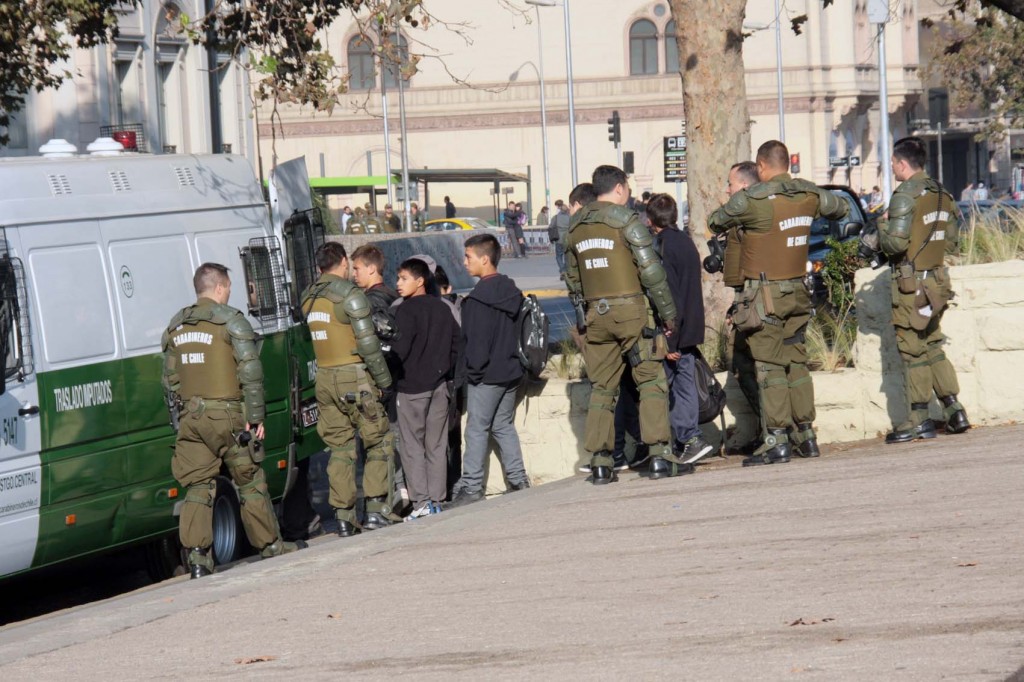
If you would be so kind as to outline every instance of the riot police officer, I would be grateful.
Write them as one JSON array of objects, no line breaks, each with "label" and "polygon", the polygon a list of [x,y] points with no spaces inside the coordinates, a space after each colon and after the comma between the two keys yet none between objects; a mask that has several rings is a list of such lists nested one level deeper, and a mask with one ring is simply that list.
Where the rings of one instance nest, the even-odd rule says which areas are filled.
[{"label": "riot police officer", "polygon": [[[370,304],[363,292],[348,279],[349,262],[344,247],[338,242],[327,242],[316,251],[315,259],[322,276],[303,294],[301,304],[311,336],[317,363],[316,395],[320,411],[318,432],[330,450],[328,469],[330,488],[329,502],[335,510],[341,537],[349,537],[361,531],[385,527],[397,519],[387,501],[394,447],[386,412],[382,404],[392,385],[392,378],[384,358],[371,316]],[[355,508],[357,498],[356,475],[357,450],[355,438],[357,430],[367,451],[362,486],[367,499],[365,521],[360,525]]]},{"label": "riot police officer", "polygon": [[954,369],[941,348],[945,338],[940,329],[941,318],[951,296],[951,285],[947,269],[944,265],[944,254],[955,252],[958,242],[959,211],[953,197],[923,171],[927,158],[927,146],[920,138],[908,137],[895,142],[892,159],[894,177],[901,182],[891,197],[887,217],[879,220],[879,242],[893,269],[893,319],[899,352],[904,364],[906,397],[910,410],[910,420],[896,426],[886,439],[889,444],[936,437],[936,428],[928,413],[928,404],[933,391],[942,403],[948,433],[960,434],[970,427],[965,410],[958,400],[959,386]]},{"label": "riot police officer", "polygon": [[585,448],[591,455],[592,483],[605,484],[613,481],[614,412],[621,376],[628,363],[639,391],[641,434],[651,453],[650,470],[653,479],[693,470],[671,451],[667,404],[667,382],[654,341],[656,327],[649,301],[665,329],[674,329],[676,310],[659,256],[653,247],[653,238],[636,213],[625,207],[630,195],[626,173],[613,166],[598,166],[591,179],[598,199],[575,213],[568,235],[566,283],[573,298],[585,301],[587,326],[585,356],[592,389],[586,424]]},{"label": "riot police officer", "polygon": [[265,415],[263,373],[253,328],[241,312],[227,305],[232,287],[226,266],[206,262],[195,271],[193,282],[198,301],[175,314],[162,337],[164,359],[163,386],[180,412],[177,438],[172,463],[172,474],[187,491],[178,522],[182,545],[189,549],[188,561],[192,579],[211,574],[215,561],[208,551],[213,542],[212,521],[217,478],[223,465],[238,488],[241,505],[241,517],[248,539],[264,558],[294,551],[306,544],[283,542],[260,463],[263,459],[262,447]]},{"label": "riot police officer", "polygon": [[815,457],[820,454],[812,424],[815,414],[812,378],[806,366],[805,330],[810,318],[810,295],[804,283],[811,225],[818,216],[840,220],[849,209],[841,198],[807,181],[790,177],[788,148],[780,141],[768,141],[758,149],[756,161],[760,182],[732,195],[728,202],[712,214],[708,227],[717,234],[738,226],[741,230],[740,271],[744,281],[743,290],[734,308],[733,321],[738,330],[748,332],[747,341],[756,364],[764,443],[754,454],[743,461],[744,466],[788,462],[793,451],[801,457]]},{"label": "riot police officer", "polygon": [[365,210],[361,207],[356,206],[352,216],[349,220],[346,227],[346,234],[357,235],[366,234],[367,232],[366,217],[367,215]]}]

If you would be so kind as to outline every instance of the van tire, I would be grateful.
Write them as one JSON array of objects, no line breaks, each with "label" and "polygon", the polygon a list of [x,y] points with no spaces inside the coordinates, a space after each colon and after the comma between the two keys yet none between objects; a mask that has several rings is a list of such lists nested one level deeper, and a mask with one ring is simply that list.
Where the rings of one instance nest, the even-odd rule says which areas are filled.
[{"label": "van tire", "polygon": [[161,582],[185,573],[186,556],[180,543],[177,530],[149,543],[144,548],[144,557],[147,574],[155,582]]},{"label": "van tire", "polygon": [[241,522],[239,501],[234,485],[226,478],[221,476],[216,478],[216,494],[213,506],[213,520],[212,524],[214,557],[216,565],[224,565],[240,559],[248,548],[248,541]]}]

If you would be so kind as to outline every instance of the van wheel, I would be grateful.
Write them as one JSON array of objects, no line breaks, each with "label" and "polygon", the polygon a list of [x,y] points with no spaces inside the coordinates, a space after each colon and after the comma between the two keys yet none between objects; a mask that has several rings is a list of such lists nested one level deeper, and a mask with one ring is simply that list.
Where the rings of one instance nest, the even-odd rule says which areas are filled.
[{"label": "van wheel", "polygon": [[215,562],[219,565],[230,563],[241,558],[248,544],[241,522],[239,501],[234,487],[229,480],[219,476],[216,480],[216,495],[213,506],[213,546]]},{"label": "van wheel", "polygon": [[144,548],[144,554],[146,570],[150,578],[155,582],[160,582],[184,574],[187,557],[179,541],[178,533],[174,532],[163,536],[159,539],[149,543]]}]

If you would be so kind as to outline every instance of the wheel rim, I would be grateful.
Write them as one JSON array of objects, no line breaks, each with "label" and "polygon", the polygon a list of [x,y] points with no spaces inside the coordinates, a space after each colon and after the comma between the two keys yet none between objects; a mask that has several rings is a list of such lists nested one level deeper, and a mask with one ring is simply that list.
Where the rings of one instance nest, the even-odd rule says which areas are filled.
[{"label": "wheel rim", "polygon": [[226,563],[233,560],[234,549],[237,545],[237,524],[234,512],[234,506],[229,498],[230,493],[217,495],[213,509],[213,545],[216,560],[218,564]]}]

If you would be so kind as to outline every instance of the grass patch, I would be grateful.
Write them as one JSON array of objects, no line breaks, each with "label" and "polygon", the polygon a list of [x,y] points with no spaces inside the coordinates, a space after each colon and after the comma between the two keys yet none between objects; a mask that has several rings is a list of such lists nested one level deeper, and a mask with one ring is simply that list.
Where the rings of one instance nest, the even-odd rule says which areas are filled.
[{"label": "grass patch", "polygon": [[718,372],[727,370],[729,349],[729,329],[724,321],[716,328],[706,325],[705,342],[699,346],[699,350],[713,371]]},{"label": "grass patch", "polygon": [[1024,259],[1024,211],[1004,206],[998,206],[983,213],[972,213],[961,231],[959,264],[966,265],[1000,262],[1019,259]]},{"label": "grass patch", "polygon": [[853,354],[857,336],[857,324],[853,306],[849,304],[838,310],[827,308],[818,311],[807,326],[806,337],[807,364],[810,371],[827,371],[831,372],[844,368],[853,366]]}]

